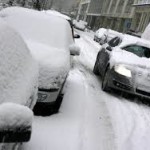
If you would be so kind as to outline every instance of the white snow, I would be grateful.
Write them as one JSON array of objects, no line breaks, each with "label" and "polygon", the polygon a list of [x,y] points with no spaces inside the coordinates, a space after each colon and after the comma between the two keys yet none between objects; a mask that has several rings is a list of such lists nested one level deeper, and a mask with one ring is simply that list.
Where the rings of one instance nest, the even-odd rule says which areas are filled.
[{"label": "white snow", "polygon": [[0,105],[0,129],[1,131],[6,130],[11,130],[15,128],[15,129],[20,128],[25,128],[29,127],[29,129],[32,125],[33,116],[33,112],[27,107],[19,104],[9,103],[4,103]]},{"label": "white snow", "polygon": [[100,38],[104,35],[105,32],[106,34],[107,29],[103,28],[98,29],[95,33],[95,37],[96,35],[99,39]]},{"label": "white snow", "polygon": [[75,28],[82,30],[86,30],[85,29],[87,25],[87,22],[80,20],[78,21],[74,21],[73,23]]},{"label": "white snow", "polygon": [[59,12],[55,10],[46,10],[42,12],[46,13],[48,15],[52,15],[56,16],[61,17],[67,20],[71,20],[71,18],[70,17]]},{"label": "white snow", "polygon": [[117,48],[114,48],[112,52],[110,54],[110,64],[112,68],[115,64],[122,64],[130,66],[138,67],[138,66],[145,69],[150,69],[150,60],[148,58],[144,57],[140,57],[135,54],[132,53],[121,49],[116,47]]},{"label": "white snow", "polygon": [[[38,71],[37,65],[36,63],[31,56],[31,55],[26,45],[18,33],[16,32],[4,23],[2,19],[0,19],[0,48],[0,99],[0,103],[6,102],[10,102],[17,103],[33,107],[36,101],[36,96],[37,88],[36,90],[37,85]],[[32,94],[32,98],[31,100],[31,96]]]},{"label": "white snow", "polygon": [[48,15],[37,11],[23,8],[13,7],[11,8],[7,8],[0,12],[0,16],[21,34],[25,40],[35,59],[38,60],[40,67],[39,86],[43,88],[54,88],[58,86],[63,82],[65,77],[69,70],[70,66],[70,54],[69,47],[74,41],[73,42],[72,32],[69,24],[68,21],[63,18],[52,15]]},{"label": "white snow", "polygon": [[69,60],[70,62],[69,52],[63,49],[52,47],[49,46],[41,43],[39,43],[32,41],[27,41],[27,43],[29,47],[31,50],[31,52],[34,57],[39,63],[39,88],[49,89],[52,88],[60,88],[61,84],[63,83],[70,68]]},{"label": "white snow", "polygon": [[59,113],[55,115],[48,117],[36,117],[33,126],[33,132],[32,136],[31,141],[23,146],[22,150],[43,150],[47,149],[60,150],[117,150],[149,150],[150,146],[150,108],[142,104],[141,104],[127,100],[114,94],[110,94],[106,93],[101,90],[101,80],[92,73],[93,67],[95,62],[96,56],[99,50],[97,43],[93,45],[93,38],[89,37],[87,33],[81,33],[80,31],[82,37],[75,42],[81,47],[81,53],[79,57],[75,57],[73,62],[74,66],[70,73],[65,86],[65,93],[63,101]]}]

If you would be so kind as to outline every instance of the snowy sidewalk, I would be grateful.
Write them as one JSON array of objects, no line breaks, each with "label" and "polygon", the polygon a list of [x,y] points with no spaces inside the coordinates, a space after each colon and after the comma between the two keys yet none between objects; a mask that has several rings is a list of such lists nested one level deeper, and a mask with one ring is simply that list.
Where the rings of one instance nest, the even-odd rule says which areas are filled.
[{"label": "snowy sidewalk", "polygon": [[57,150],[114,150],[113,139],[113,135],[111,131],[111,125],[104,102],[99,102],[100,100],[99,94],[96,94],[100,91],[95,92],[95,90],[89,81],[88,76],[91,76],[91,69],[90,69],[93,65],[93,59],[95,59],[95,55],[98,49],[96,49],[94,55],[84,55],[89,51],[89,47],[84,47],[86,46],[84,40],[81,38],[78,42],[82,49],[81,54],[79,57],[74,58],[74,68],[71,70],[65,86],[65,93],[63,101],[60,109],[60,113],[52,116],[46,117],[35,117],[33,128],[33,132],[32,136],[31,141],[23,146],[23,150],[50,150],[48,149]]}]

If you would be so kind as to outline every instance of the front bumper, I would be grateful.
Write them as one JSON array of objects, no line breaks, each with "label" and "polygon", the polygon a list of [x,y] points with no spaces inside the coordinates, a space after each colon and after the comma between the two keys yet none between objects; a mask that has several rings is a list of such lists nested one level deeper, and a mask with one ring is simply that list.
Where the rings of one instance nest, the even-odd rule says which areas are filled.
[{"label": "front bumper", "polygon": [[143,97],[150,99],[150,87],[147,88],[147,91],[149,88],[149,92],[144,90],[143,91],[142,85],[140,88],[139,86],[136,82],[134,78],[133,76],[133,78],[129,78],[119,74],[114,71],[114,69],[111,69],[110,72],[108,79],[108,86],[113,89],[115,89],[129,93],[135,95]]}]

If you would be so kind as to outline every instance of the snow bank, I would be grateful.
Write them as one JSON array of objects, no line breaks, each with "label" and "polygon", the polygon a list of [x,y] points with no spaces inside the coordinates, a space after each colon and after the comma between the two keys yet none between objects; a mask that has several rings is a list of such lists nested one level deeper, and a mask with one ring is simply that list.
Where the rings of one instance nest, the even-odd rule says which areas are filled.
[{"label": "snow bank", "polygon": [[33,113],[29,108],[18,104],[10,103],[4,103],[0,105],[0,130],[9,129],[7,130],[11,129],[10,130],[14,128],[19,128],[23,127],[24,128],[31,127],[33,118]]},{"label": "snow bank", "polygon": [[38,72],[37,65],[31,56],[31,55],[26,45],[22,39],[18,34],[18,33],[13,30],[9,27],[0,19],[0,48],[0,95],[1,95],[0,99],[0,103],[6,102],[10,102],[17,103],[29,106],[34,105],[36,101],[36,89]]},{"label": "snow bank", "polygon": [[38,60],[40,67],[39,86],[45,88],[49,88],[54,87],[54,88],[64,80],[64,76],[68,73],[70,65],[70,58],[69,45],[73,43],[72,32],[69,23],[65,19],[51,15],[47,15],[42,12],[37,11],[23,8],[12,7],[14,8],[8,8],[1,11],[0,16],[13,27],[22,35],[36,60]]}]

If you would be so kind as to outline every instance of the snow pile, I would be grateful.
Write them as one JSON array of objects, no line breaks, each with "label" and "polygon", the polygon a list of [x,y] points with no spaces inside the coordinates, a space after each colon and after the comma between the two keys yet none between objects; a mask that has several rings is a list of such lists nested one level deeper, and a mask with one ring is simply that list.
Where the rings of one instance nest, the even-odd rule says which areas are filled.
[{"label": "snow pile", "polygon": [[142,68],[149,68],[150,70],[150,61],[149,59],[144,57],[140,57],[130,52],[124,50],[118,49],[120,48],[115,48],[110,54],[110,63],[111,67],[112,67],[117,64],[125,64],[131,66],[129,65],[134,66],[138,66]]},{"label": "snow pile", "polygon": [[11,129],[10,130],[14,128],[16,129],[17,128],[22,128],[20,127],[26,128],[31,127],[33,118],[33,112],[27,107],[19,104],[9,103],[4,103],[0,105],[0,130],[9,129],[7,130]]},{"label": "snow pile", "polygon": [[[0,103],[5,102],[10,102],[17,103],[33,107],[36,101],[36,89],[35,89],[37,84],[38,72],[37,65],[31,56],[31,55],[26,45],[22,39],[18,34],[18,33],[13,30],[9,27],[0,19],[0,48],[0,95],[1,95],[0,99]],[[32,94],[32,99],[31,97]]]},{"label": "snow pile", "polygon": [[39,77],[40,87],[48,88],[52,88],[53,84],[55,89],[55,84],[59,84],[60,83],[64,80],[64,76],[68,73],[70,65],[70,58],[69,45],[73,43],[72,32],[69,23],[65,19],[51,15],[47,15],[42,12],[40,12],[33,10],[22,8],[12,7],[14,8],[8,8],[1,11],[0,16],[13,27],[22,35],[31,51],[34,57],[38,60],[40,67],[40,75]]}]

